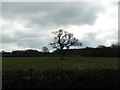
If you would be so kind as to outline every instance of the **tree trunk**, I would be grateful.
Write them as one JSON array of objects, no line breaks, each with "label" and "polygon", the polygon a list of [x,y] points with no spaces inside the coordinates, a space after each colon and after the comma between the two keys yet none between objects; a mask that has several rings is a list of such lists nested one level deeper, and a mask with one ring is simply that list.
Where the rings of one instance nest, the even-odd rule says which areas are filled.
[{"label": "tree trunk", "polygon": [[62,48],[60,51],[60,55],[61,54],[60,60],[64,60],[64,52]]}]

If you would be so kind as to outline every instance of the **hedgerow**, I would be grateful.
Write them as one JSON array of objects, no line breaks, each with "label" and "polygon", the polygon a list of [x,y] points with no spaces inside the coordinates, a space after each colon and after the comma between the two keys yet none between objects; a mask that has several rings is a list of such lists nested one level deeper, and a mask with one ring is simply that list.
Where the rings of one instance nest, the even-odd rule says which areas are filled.
[{"label": "hedgerow", "polygon": [[69,70],[62,68],[57,68],[59,69],[47,70],[46,70],[38,72],[32,69],[28,70],[16,70],[8,71],[10,70],[3,71],[2,76],[3,80],[2,81],[2,88],[6,90],[6,89],[11,88],[20,88],[18,89],[25,88],[117,88],[120,86],[118,85],[120,82],[120,69],[73,69]]}]

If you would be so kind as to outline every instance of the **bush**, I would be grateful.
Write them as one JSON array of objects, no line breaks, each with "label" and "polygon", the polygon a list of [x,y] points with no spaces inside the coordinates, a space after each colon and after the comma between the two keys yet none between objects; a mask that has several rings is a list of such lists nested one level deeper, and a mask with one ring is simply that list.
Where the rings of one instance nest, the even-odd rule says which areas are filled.
[{"label": "bush", "polygon": [[67,70],[63,68],[58,68],[60,69],[46,70],[39,72],[37,72],[31,69],[32,70],[26,70],[26,71],[21,70],[7,71],[3,71],[3,89],[14,88],[47,88],[115,88],[119,87],[118,83],[120,83],[120,69],[79,69]]}]

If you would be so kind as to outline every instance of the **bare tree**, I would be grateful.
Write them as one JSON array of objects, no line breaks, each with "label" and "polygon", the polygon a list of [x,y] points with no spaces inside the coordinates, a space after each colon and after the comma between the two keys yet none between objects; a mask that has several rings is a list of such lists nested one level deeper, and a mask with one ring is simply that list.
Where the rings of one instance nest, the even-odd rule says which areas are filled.
[{"label": "bare tree", "polygon": [[63,59],[63,50],[66,49],[68,50],[70,47],[76,46],[80,46],[83,44],[79,42],[79,40],[74,37],[72,33],[68,33],[68,32],[61,29],[57,30],[59,31],[51,32],[55,35],[54,38],[54,42],[50,43],[50,45],[54,48],[58,50],[60,50],[61,54],[61,59]]}]

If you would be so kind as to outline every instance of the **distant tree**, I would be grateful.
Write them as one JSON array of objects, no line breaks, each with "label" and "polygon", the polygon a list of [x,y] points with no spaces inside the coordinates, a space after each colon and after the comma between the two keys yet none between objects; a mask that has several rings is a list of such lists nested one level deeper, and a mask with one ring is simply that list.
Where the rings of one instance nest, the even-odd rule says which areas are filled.
[{"label": "distant tree", "polygon": [[50,50],[46,47],[43,47],[42,50],[43,53],[48,53],[49,51]]},{"label": "distant tree", "polygon": [[79,42],[79,40],[74,37],[72,33],[68,33],[68,32],[61,29],[57,30],[59,31],[51,32],[55,35],[54,38],[54,42],[50,43],[50,45],[54,48],[58,50],[60,50],[61,56],[61,60],[65,58],[63,58],[64,52],[63,53],[64,49],[68,49],[67,50],[71,47],[76,46],[80,46],[83,44]]},{"label": "distant tree", "polygon": [[25,51],[24,52],[25,56],[29,56],[34,57],[35,56],[39,56],[39,51],[30,49],[29,49]]},{"label": "distant tree", "polygon": [[102,45],[98,45],[97,49],[98,48],[108,48],[106,46]]},{"label": "distant tree", "polygon": [[118,48],[119,46],[119,44],[113,44],[112,43],[111,48]]}]

